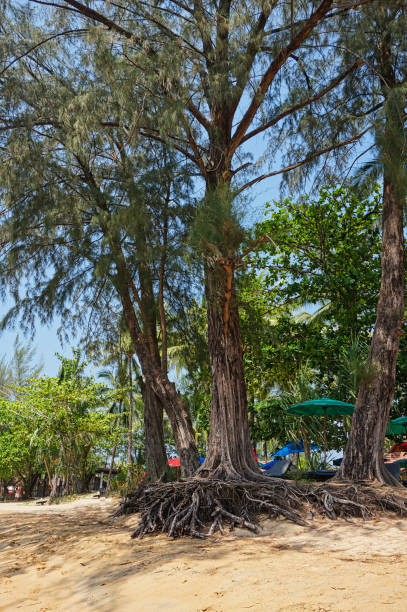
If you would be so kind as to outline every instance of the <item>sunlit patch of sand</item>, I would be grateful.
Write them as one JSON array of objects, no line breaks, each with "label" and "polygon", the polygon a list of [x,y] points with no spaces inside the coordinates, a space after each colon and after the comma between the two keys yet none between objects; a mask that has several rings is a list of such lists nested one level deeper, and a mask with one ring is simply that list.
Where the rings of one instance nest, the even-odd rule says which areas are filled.
[{"label": "sunlit patch of sand", "polygon": [[407,597],[407,520],[385,519],[363,523],[359,520],[351,522],[312,521],[309,527],[300,527],[283,520],[266,520],[259,536],[250,536],[247,531],[237,530],[231,535],[204,541],[185,538],[173,541],[164,536],[134,540],[129,537],[138,517],[122,517],[112,524],[109,519],[117,501],[89,498],[52,507],[21,504],[0,504],[0,611],[82,611],[87,609],[108,612],[172,610],[176,612],[281,611],[293,610],[322,612],[404,610]]}]

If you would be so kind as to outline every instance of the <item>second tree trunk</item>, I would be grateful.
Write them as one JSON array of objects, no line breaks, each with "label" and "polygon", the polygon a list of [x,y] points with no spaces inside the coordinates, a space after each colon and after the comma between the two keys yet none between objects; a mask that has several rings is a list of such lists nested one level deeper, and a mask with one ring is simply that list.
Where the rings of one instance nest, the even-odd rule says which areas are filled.
[{"label": "second tree trunk", "polygon": [[405,290],[404,269],[403,204],[397,196],[391,183],[385,179],[384,183],[383,200],[382,265],[381,282],[376,321],[369,356],[373,371],[372,378],[361,383],[352,420],[352,426],[342,464],[338,474],[338,478],[354,480],[377,480],[382,483],[395,484],[395,481],[384,465],[383,454],[383,443],[396,381],[396,365],[404,317]]}]

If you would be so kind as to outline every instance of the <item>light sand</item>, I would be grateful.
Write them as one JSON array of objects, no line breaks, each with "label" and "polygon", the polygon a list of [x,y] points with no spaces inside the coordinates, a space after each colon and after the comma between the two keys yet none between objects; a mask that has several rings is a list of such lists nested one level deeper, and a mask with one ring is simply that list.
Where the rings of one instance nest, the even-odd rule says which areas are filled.
[{"label": "light sand", "polygon": [[305,529],[282,520],[265,522],[263,534],[253,537],[238,529],[233,536],[202,541],[185,538],[173,541],[164,536],[134,540],[129,537],[137,518],[133,516],[120,519],[111,525],[109,517],[117,502],[89,497],[72,503],[49,507],[23,504],[0,504],[0,611],[73,611],[93,610],[106,612],[171,611],[180,612],[273,611],[401,611],[407,609],[407,521],[392,519],[366,522],[314,521]]}]

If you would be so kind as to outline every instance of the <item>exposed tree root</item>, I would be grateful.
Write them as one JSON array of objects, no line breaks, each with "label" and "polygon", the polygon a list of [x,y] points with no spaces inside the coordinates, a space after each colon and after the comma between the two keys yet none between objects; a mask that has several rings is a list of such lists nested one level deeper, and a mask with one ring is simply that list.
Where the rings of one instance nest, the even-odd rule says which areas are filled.
[{"label": "exposed tree root", "polygon": [[232,482],[192,479],[176,482],[147,484],[141,487],[122,503],[115,516],[140,512],[140,521],[132,536],[141,538],[148,533],[166,533],[170,538],[185,535],[202,538],[213,535],[217,531],[223,534],[225,529],[233,530],[236,525],[258,533],[258,520],[261,515],[280,516],[301,525],[307,525],[305,518],[309,512],[332,519],[356,517],[371,519],[378,513],[392,512],[407,517],[407,496],[387,489],[379,489],[368,485],[339,483],[299,486],[287,481],[270,478],[269,482]]}]

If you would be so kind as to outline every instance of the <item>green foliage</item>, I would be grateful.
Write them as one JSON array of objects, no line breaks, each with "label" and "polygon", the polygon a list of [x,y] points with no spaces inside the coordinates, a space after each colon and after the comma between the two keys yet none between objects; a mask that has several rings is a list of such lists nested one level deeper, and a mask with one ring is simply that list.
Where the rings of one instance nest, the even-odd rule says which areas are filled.
[{"label": "green foliage", "polygon": [[[87,322],[87,342],[101,324],[107,310],[113,319],[122,307],[118,293],[125,269],[138,289],[143,285],[143,300],[134,299],[136,312],[143,328],[149,322],[155,327],[157,289],[160,263],[165,259],[165,298],[171,294],[171,304],[180,303],[185,298],[186,268],[181,256],[191,215],[191,206],[187,199],[190,188],[187,166],[180,164],[177,155],[162,144],[151,145],[139,139],[135,126],[145,102],[142,92],[135,93],[125,66],[115,65],[115,75],[110,74],[107,65],[97,74],[98,57],[82,45],[76,54],[72,52],[72,41],[61,37],[35,49],[27,62],[15,62],[5,74],[0,93],[9,130],[1,130],[0,192],[2,209],[0,229],[3,247],[0,254],[1,288],[11,292],[16,304],[2,321],[4,326],[17,319],[24,327],[33,327],[37,315],[43,323],[57,314],[63,317],[65,335],[69,330],[69,323],[76,328]],[[20,40],[37,42],[49,22],[28,17],[25,11],[10,10],[8,17],[18,30],[10,44],[19,48]],[[56,19],[51,27],[60,27],[60,20]],[[91,34],[87,42],[95,49]]]},{"label": "green foliage", "polygon": [[109,396],[103,386],[84,374],[85,364],[80,361],[80,355],[77,351],[73,359],[61,358],[61,371],[58,377],[44,377],[30,379],[24,387],[15,387],[15,397],[13,401],[2,400],[0,405],[1,415],[0,422],[1,474],[3,478],[17,477],[26,481],[34,472],[38,474],[48,472],[51,476],[55,474],[65,477],[67,489],[73,491],[76,487],[76,480],[83,484],[99,461],[102,447],[110,445],[115,433],[112,429],[112,417],[105,408]]},{"label": "green foliage", "polygon": [[7,481],[16,476],[25,483],[28,483],[31,477],[40,472],[43,464],[39,456],[41,445],[35,433],[32,421],[25,413],[21,413],[15,403],[4,399],[0,399],[0,479]]},{"label": "green foliage", "polygon": [[266,208],[266,220],[257,225],[256,235],[269,234],[272,239],[257,257],[257,265],[268,270],[262,279],[263,287],[272,293],[275,303],[288,305],[293,308],[307,304],[328,306],[323,313],[324,320],[333,321],[349,334],[368,329],[372,326],[377,299],[380,275],[380,237],[377,225],[380,201],[379,188],[375,187],[361,193],[351,187],[331,188],[326,187],[321,190],[318,198],[303,197],[297,202],[286,200],[274,203]]},{"label": "green foliage", "polygon": [[358,391],[359,387],[362,382],[368,382],[374,378],[377,373],[376,369],[370,361],[368,356],[369,350],[369,346],[367,342],[363,341],[358,336],[353,338],[348,346],[342,347],[338,359],[338,392],[343,399],[352,403],[356,401]]},{"label": "green foliage", "polygon": [[222,257],[231,258],[235,257],[243,240],[245,233],[241,223],[241,214],[239,214],[238,205],[235,195],[228,184],[222,183],[215,188],[207,190],[205,197],[197,208],[189,239],[189,243],[198,254],[214,258]]},{"label": "green foliage", "polygon": [[[239,286],[245,359],[248,375],[249,396],[259,400],[266,398],[274,387],[289,393],[299,371],[307,366],[319,374],[319,393],[348,395],[350,380],[337,383],[339,372],[343,367],[346,353],[354,338],[358,339],[359,353],[352,358],[363,360],[361,346],[365,347],[374,321],[380,275],[380,236],[377,227],[378,192],[376,188],[360,193],[350,188],[331,189],[323,188],[318,198],[303,198],[296,204],[288,200],[266,207],[266,220],[256,226],[256,236],[270,236],[269,242],[262,242],[253,261],[256,265],[242,276]],[[305,307],[317,310],[311,315],[303,311]]]},{"label": "green foliage", "polygon": [[[380,235],[377,227],[379,200],[378,187],[368,189],[360,190],[349,187],[335,189],[323,188],[317,198],[303,197],[296,204],[288,199],[268,206],[265,213],[266,219],[255,227],[255,237],[267,236],[269,240],[262,242],[251,262],[256,264],[243,273],[238,284],[244,355],[251,420],[252,439],[257,440],[273,440],[276,446],[292,439],[306,438],[322,445],[322,423],[319,417],[291,417],[285,413],[286,406],[320,396],[326,396],[353,402],[360,382],[373,374],[367,360],[369,337],[374,320],[380,277]],[[342,448],[349,428],[349,419],[344,419],[342,424],[328,421],[328,443],[331,448]],[[304,308],[315,310],[310,315]]]}]

